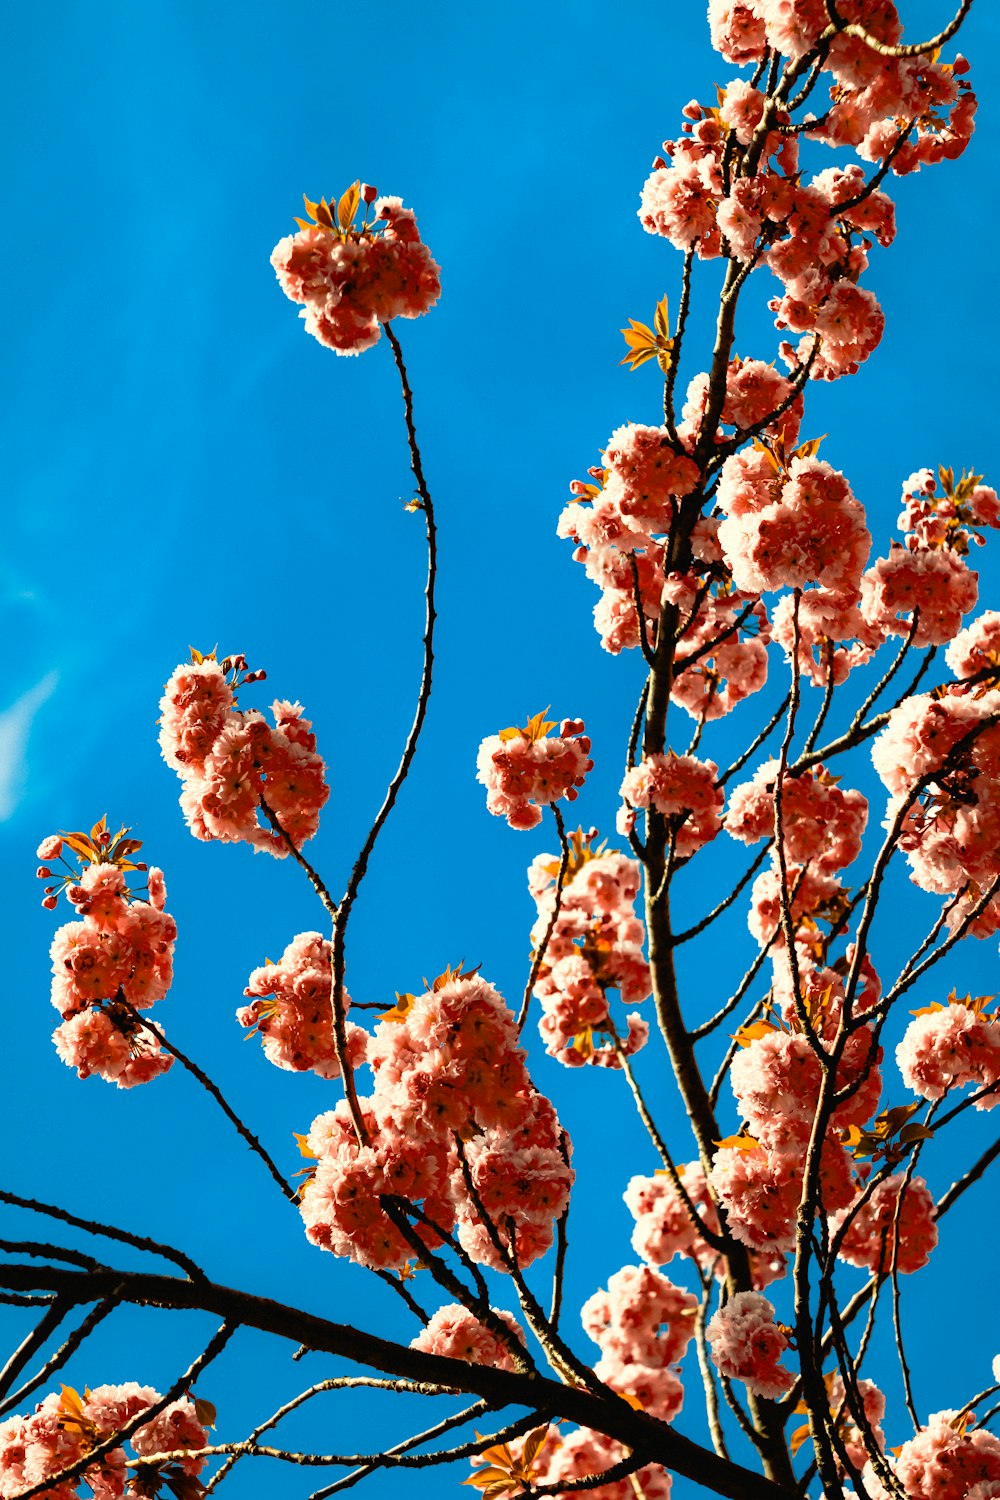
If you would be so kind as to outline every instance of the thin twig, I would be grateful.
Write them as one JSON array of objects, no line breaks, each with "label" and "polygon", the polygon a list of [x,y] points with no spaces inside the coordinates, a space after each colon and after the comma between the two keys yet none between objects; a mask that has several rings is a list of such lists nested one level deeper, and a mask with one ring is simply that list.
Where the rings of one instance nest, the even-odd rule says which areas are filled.
[{"label": "thin twig", "polygon": [[83,1218],[59,1207],[21,1196],[0,1188],[0,1201],[44,1215],[81,1229],[94,1236],[108,1238],[160,1256],[171,1261],[181,1269],[193,1280],[202,1281],[206,1279],[205,1274],[197,1264],[186,1254],[160,1242],[95,1220]]},{"label": "thin twig", "polygon": [[557,804],[553,802],[549,805],[557,826],[561,852],[554,893],[553,907],[541,942],[534,953],[517,1021],[517,1030],[519,1035],[526,1021],[534,988],[539,976],[546,953],[560,915],[563,891],[571,853],[561,812]]},{"label": "thin twig", "polygon": [[218,1086],[199,1066],[166,1037],[160,1028],[132,1006],[119,990],[118,1001],[125,1007],[139,1025],[157,1039],[167,1052],[174,1056],[214,1099],[240,1135],[264,1164],[287,1200],[297,1206],[299,1194],[286,1180],[267,1151],[256,1136],[245,1124],[228,1103]]},{"label": "thin twig", "polygon": [[399,342],[390,323],[385,323],[384,328],[399,374],[404,405],[404,414],[411,464],[425,522],[427,553],[422,671],[413,720],[399,763],[355,863],[333,924],[331,1002],[333,1014],[335,1048],[343,1079],[346,1097],[359,1144],[367,1144],[367,1133],[359,1103],[347,1046],[344,994],[346,929],[353,905],[365,875],[374,846],[389,816],[415,756],[431,693],[434,661],[435,593],[437,570],[437,533],[432,499],[426,483],[413,417],[413,398]]}]

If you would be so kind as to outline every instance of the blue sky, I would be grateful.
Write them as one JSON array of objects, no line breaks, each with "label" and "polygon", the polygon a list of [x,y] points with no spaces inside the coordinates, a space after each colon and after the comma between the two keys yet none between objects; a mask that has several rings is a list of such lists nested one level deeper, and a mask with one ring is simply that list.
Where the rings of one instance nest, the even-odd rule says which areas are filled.
[{"label": "blue sky", "polygon": [[[288,11],[274,3],[52,3],[11,13],[0,102],[6,146],[2,464],[10,514],[0,578],[7,669],[0,685],[0,814],[9,922],[5,1180],[190,1246],[218,1278],[360,1320],[409,1338],[382,1288],[306,1246],[297,1221],[195,1087],[179,1074],[130,1094],[72,1077],[51,1050],[47,950],[55,921],[37,908],[33,851],[42,834],[108,816],[132,824],[165,874],[180,933],[175,988],[157,1017],[212,1072],[291,1172],[296,1131],[330,1103],[330,1086],[270,1069],[232,1021],[249,971],[323,916],[296,869],[237,848],[199,845],[185,831],[154,737],[160,686],[190,645],[243,651],[270,676],[256,703],[299,697],[315,722],[334,788],[314,854],[332,887],[342,886],[409,724],[418,666],[422,570],[420,519],[403,512],[410,484],[394,370],[385,344],[358,360],[338,359],[304,335],[267,262],[301,202],[362,178],[412,204],[443,273],[444,296],[429,318],[401,326],[428,475],[441,520],[440,668],[423,750],[352,919],[348,982],[357,1000],[384,999],[464,956],[511,997],[523,988],[531,913],[523,872],[549,832],[520,835],[486,815],[473,767],[480,738],[544,706],[588,720],[597,760],[579,816],[610,832],[639,663],[604,655],[591,624],[594,591],[553,532],[567,489],[623,420],[656,421],[657,376],[618,369],[621,324],[678,295],[678,255],[640,230],[635,207],[650,163],[692,93],[708,100],[733,71],[710,49],[701,5],[514,4],[492,14],[459,3]],[[900,480],[921,464],[971,465],[998,484],[991,315],[993,230],[985,197],[1000,126],[988,89],[1000,18],[981,2],[962,36],[983,101],[978,132],[964,160],[894,185],[901,234],[867,276],[888,314],[886,340],[857,377],[811,393],[806,433],[828,432],[822,455],[846,470],[882,552],[897,516]],[[546,1059],[535,1070],[574,1134],[581,1171],[568,1296],[572,1308],[632,1255],[620,1193],[630,1172],[655,1166],[613,1076],[568,1074]],[[194,1351],[200,1324],[170,1330],[149,1313],[105,1336],[76,1383],[136,1379],[166,1385]],[[207,1383],[227,1437],[269,1408],[314,1375],[250,1337]],[[917,1386],[923,1411],[961,1402],[987,1380],[992,1336],[915,1313],[912,1338],[938,1373]],[[696,1019],[731,989],[754,949],[740,921],[684,974]],[[964,1240],[981,1234],[988,1189],[949,1225],[924,1309],[958,1277]],[[900,876],[877,937],[885,960],[935,912]],[[374,1402],[323,1408],[320,1446],[387,1435]],[[761,285],[737,337],[740,353],[771,359],[777,346]],[[715,275],[706,269],[696,299],[688,376],[705,365]],[[695,916],[711,904],[724,862],[713,854],[678,899]],[[995,943],[971,952],[959,988],[995,988]],[[1000,598],[997,541],[978,556],[984,607]],[[756,718],[750,708],[704,746],[720,762]],[[937,2],[907,8],[914,32],[935,29],[946,18]],[[646,1071],[666,1120],[678,1109],[649,1052]],[[300,1477],[267,1475],[268,1494],[304,1494]],[[684,1428],[701,1432],[694,1370]],[[233,1494],[264,1493],[248,1467]],[[430,1477],[411,1493],[434,1495],[453,1480]],[[424,1413],[391,1416],[394,1438]],[[934,1166],[942,1187],[953,1165],[944,1151]]]}]

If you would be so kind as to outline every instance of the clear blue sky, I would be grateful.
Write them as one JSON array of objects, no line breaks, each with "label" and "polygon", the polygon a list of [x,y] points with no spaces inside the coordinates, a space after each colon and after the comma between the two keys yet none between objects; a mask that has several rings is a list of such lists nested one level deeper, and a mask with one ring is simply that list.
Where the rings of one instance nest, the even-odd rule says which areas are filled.
[{"label": "clear blue sky", "polygon": [[[320,3],[303,12],[260,0],[49,3],[9,14],[0,105],[6,149],[2,466],[10,515],[0,577],[6,668],[0,687],[0,810],[8,922],[4,1180],[190,1246],[216,1277],[411,1337],[382,1288],[306,1245],[299,1224],[205,1098],[181,1073],[129,1094],[73,1077],[51,1049],[47,950],[55,921],[37,908],[33,850],[42,834],[109,816],[132,824],[164,871],[180,931],[175,988],[156,1018],[214,1074],[291,1172],[292,1135],[331,1103],[331,1086],[271,1069],[232,1020],[249,971],[323,916],[296,869],[237,848],[196,844],[185,831],[154,736],[160,686],[190,645],[241,651],[269,672],[268,694],[301,699],[315,722],[334,786],[315,853],[331,886],[342,885],[408,726],[417,674],[422,570],[420,522],[399,504],[411,492],[394,371],[385,344],[359,360],[339,360],[304,335],[267,262],[301,202],[363,178],[412,205],[443,272],[443,300],[428,318],[400,327],[441,534],[441,663],[423,751],[352,920],[348,983],[357,1000],[383,999],[464,956],[511,997],[523,988],[531,910],[523,872],[548,833],[515,834],[485,813],[473,766],[481,737],[544,706],[588,720],[597,760],[579,815],[610,832],[639,663],[602,654],[589,616],[596,595],[553,532],[567,489],[623,420],[656,421],[657,376],[619,370],[621,324],[678,293],[678,255],[638,227],[638,189],[688,97],[709,99],[733,72],[710,48],[701,4],[522,3],[489,11],[452,1],[369,11]],[[856,378],[813,393],[805,432],[829,432],[822,455],[846,470],[883,552],[898,512],[899,480],[923,464],[972,465],[997,485],[991,178],[1000,122],[989,93],[1000,18],[981,0],[962,36],[984,104],[967,157],[895,186],[901,235],[868,276],[889,318],[885,343]],[[582,1176],[571,1234],[570,1308],[633,1256],[621,1191],[629,1172],[656,1165],[625,1108],[621,1079],[592,1070],[569,1074],[545,1059],[535,1069],[574,1134]],[[921,1409],[960,1404],[987,1379],[994,1333],[954,1329],[954,1298],[944,1318],[909,1290],[912,1337],[937,1374],[917,1380]],[[250,1338],[204,1382],[228,1438],[321,1372]],[[195,1351],[200,1325],[172,1327],[147,1313],[72,1366],[76,1384],[133,1379],[166,1385]],[[729,991],[754,949],[740,922],[685,974],[696,1018]],[[344,1404],[322,1408],[320,1446],[398,1438],[423,1416]],[[969,1235],[982,1244],[989,1189],[948,1225],[930,1299],[953,1287]],[[899,878],[876,945],[888,957],[935,909]],[[243,1467],[233,1494],[305,1494],[300,1475]],[[739,352],[770,359],[777,343],[766,314],[740,326]],[[714,274],[699,293],[689,375],[705,365]],[[960,987],[996,987],[993,942],[972,952]],[[1000,599],[999,543],[981,561],[983,606]],[[705,745],[720,760],[755,716],[752,708]],[[708,859],[709,881],[683,898],[698,915],[724,875]],[[906,9],[921,33],[947,19],[939,3]],[[685,1429],[702,1433],[693,1355]],[[446,1494],[451,1476],[407,1484],[412,1495]],[[678,1108],[668,1086],[651,1084],[665,1120]],[[403,1495],[404,1482],[384,1478],[377,1494]]]}]

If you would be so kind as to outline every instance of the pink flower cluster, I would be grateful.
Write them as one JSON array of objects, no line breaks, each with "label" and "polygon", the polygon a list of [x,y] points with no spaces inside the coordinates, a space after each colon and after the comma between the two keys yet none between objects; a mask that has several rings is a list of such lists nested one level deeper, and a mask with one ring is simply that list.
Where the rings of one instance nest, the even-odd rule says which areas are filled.
[{"label": "pink flower cluster", "polygon": [[734,1294],[711,1318],[706,1328],[706,1336],[714,1364],[723,1376],[742,1381],[750,1391],[769,1399],[777,1399],[793,1386],[795,1377],[780,1361],[783,1352],[791,1346],[789,1331],[774,1321],[774,1305],[759,1292],[747,1291]]},{"label": "pink flower cluster", "polygon": [[[849,866],[858,857],[868,814],[868,802],[859,791],[844,789],[821,764],[797,776],[787,776],[783,782],[781,799],[782,829],[785,857],[790,863],[830,874]],[[779,764],[770,759],[758,769],[751,780],[733,789],[725,821],[726,832],[748,845],[775,836],[775,793]]]},{"label": "pink flower cluster", "polygon": [[[65,893],[82,919],[59,927],[51,944],[52,974],[51,999],[63,1020],[52,1036],[59,1056],[83,1078],[96,1074],[124,1089],[152,1079],[172,1067],[173,1057],[164,1053],[157,1038],[132,1011],[145,1009],[164,997],[171,983],[176,924],[164,910],[165,892],[162,872],[154,867],[148,873],[149,902],[133,899],[123,871],[139,868],[125,856],[139,846],[134,839],[115,863],[106,858],[124,845],[121,840],[107,847],[74,834],[65,836],[71,847],[89,845],[89,852],[80,854],[81,862],[90,861],[78,876],[65,877]],[[61,854],[64,840],[53,835],[39,846],[39,856],[53,860]]]},{"label": "pink flower cluster", "polygon": [[[509,1349],[471,1313],[459,1304],[449,1304],[436,1312],[421,1332],[410,1344],[411,1348],[450,1358],[461,1359],[476,1365],[512,1370],[514,1366]],[[517,1321],[507,1312],[494,1309],[496,1315],[507,1327],[512,1335],[523,1345],[524,1335]]]},{"label": "pink flower cluster", "polygon": [[[658,1268],[679,1254],[694,1260],[702,1270],[713,1270],[718,1279],[726,1278],[725,1259],[703,1239],[682,1198],[666,1174],[659,1172],[653,1177],[632,1177],[623,1198],[636,1220],[632,1238],[633,1249],[650,1265]],[[677,1167],[684,1187],[706,1228],[715,1233],[720,1233],[718,1213],[700,1162],[694,1162]],[[754,1286],[759,1289],[786,1274],[786,1263],[783,1253],[771,1245],[749,1251]]]},{"label": "pink flower cluster", "polygon": [[772,637],[780,645],[789,661],[793,658],[797,634],[799,670],[824,689],[831,680],[834,686],[842,684],[853,669],[866,664],[885,640],[885,631],[868,623],[857,606],[858,594],[823,588],[811,588],[801,595],[796,620],[794,596],[787,595],[780,599],[774,609],[772,619]]},{"label": "pink flower cluster", "polygon": [[[83,1397],[65,1385],[61,1395],[48,1394],[29,1417],[15,1416],[0,1424],[0,1497],[11,1500],[33,1486],[41,1484],[85,1457],[89,1451],[113,1436],[161,1399],[156,1390],[130,1382],[120,1386],[106,1385],[84,1391]],[[184,1493],[184,1478],[194,1479],[206,1465],[204,1457],[156,1464],[154,1455],[184,1449],[198,1450],[207,1444],[207,1435],[189,1398],[181,1397],[133,1433],[130,1441],[136,1455],[150,1461],[129,1472],[124,1448],[117,1445],[84,1470],[82,1475],[45,1489],[46,1500],[76,1500],[84,1483],[95,1500],[122,1500],[128,1484],[130,1493],[136,1493],[139,1479],[150,1486],[141,1493],[156,1494],[162,1481],[177,1494]]]},{"label": "pink flower cluster", "polygon": [[[603,595],[595,608],[595,622],[605,649],[612,653],[654,642],[663,604],[673,607],[681,650],[671,696],[696,718],[716,719],[763,685],[766,675],[767,620],[763,607],[752,609],[749,619],[740,620],[745,600],[724,573],[717,535],[719,521],[709,518],[697,521],[692,538],[694,560],[691,571],[664,576],[662,537],[669,533],[681,499],[695,488],[699,471],[685,450],[695,448],[702,419],[708,377],[698,375],[692,382],[676,444],[663,429],[629,425],[613,434],[604,453],[605,467],[590,470],[591,483],[575,482],[570,486],[574,499],[559,518],[558,533],[576,542],[575,556]],[[783,403],[791,390],[784,378],[759,361],[731,361],[722,420],[738,427],[765,425],[775,406]],[[784,418],[791,432],[798,420],[792,410]]]},{"label": "pink flower cluster", "polygon": [[871,544],[863,510],[842,474],[809,453],[796,452],[786,461],[780,448],[759,442],[725,459],[720,478],[717,502],[724,516],[718,532],[719,545],[738,588],[752,594],[815,583],[841,597],[855,598]]},{"label": "pink flower cluster", "polygon": [[[994,721],[1000,711],[1000,692],[960,682],[942,693],[911,696],[895,708],[872,749],[873,765],[891,794],[886,822],[896,818],[903,799],[914,798],[903,821],[900,843],[911,866],[911,879],[924,890],[963,898],[948,918],[954,926],[985,887],[1000,873],[1000,728]],[[994,906],[973,929],[982,937],[995,930],[1000,918]]]},{"label": "pink flower cluster", "polygon": [[[281,858],[289,853],[288,841],[298,848],[317,831],[320,811],[329,796],[324,764],[316,749],[316,739],[300,705],[278,700],[271,706],[276,725],[272,729],[258,711],[237,711],[233,687],[263,678],[263,672],[246,673],[245,658],[239,656],[219,661],[196,653],[194,661],[178,666],[167,683],[161,706],[159,741],[164,758],[182,779],[181,807],[193,834],[202,840],[243,841]],[[265,804],[283,832],[273,828],[263,809]]]},{"label": "pink flower cluster", "polygon": [[683,1387],[674,1367],[683,1359],[693,1334],[698,1300],[649,1266],[623,1268],[609,1278],[607,1291],[599,1291],[591,1296],[580,1311],[584,1329],[601,1348],[601,1357],[594,1372],[617,1393],[637,1398],[649,1414],[668,1423],[678,1415],[683,1403]]},{"label": "pink flower cluster", "polygon": [[[644,228],[703,258],[725,255],[749,267],[766,264],[783,285],[783,295],[771,303],[778,327],[807,335],[796,349],[784,343],[781,355],[795,368],[812,356],[811,377],[829,379],[854,372],[878,343],[885,320],[874,296],[857,285],[873,239],[887,246],[895,233],[893,204],[885,193],[868,187],[861,164],[827,170],[807,182],[800,176],[798,142],[788,111],[780,108],[765,121],[766,95],[739,78],[720,91],[718,108],[688,103],[681,138],[667,141],[643,189],[639,215]],[[821,71],[832,75],[832,106],[803,120],[809,136],[835,147],[853,147],[864,162],[889,162],[897,175],[961,153],[972,132],[976,101],[964,78],[965,60],[948,65],[928,56],[888,58],[869,48],[862,38],[838,35],[819,56]],[[763,62],[768,46],[795,59],[810,51],[830,21],[822,0],[712,0],[709,11],[713,43],[728,61],[738,64]],[[896,41],[902,30],[891,0],[854,0],[839,10],[844,20],[860,19],[878,39]]]},{"label": "pink flower cluster", "polygon": [[524,729],[511,728],[482,740],[477,759],[477,778],[487,789],[487,808],[493,814],[505,817],[512,828],[529,829],[538,825],[542,817],[542,807],[564,798],[574,801],[593,762],[589,757],[591,742],[585,735],[583,720],[562,720],[558,735],[550,736],[548,731],[556,726],[544,720],[544,713],[532,717]]},{"label": "pink flower cluster", "polygon": [[[309,932],[294,937],[277,963],[268,963],[252,972],[245,993],[254,999],[236,1012],[237,1022],[260,1033],[267,1060],[288,1071],[312,1070],[325,1079],[341,1076],[336,1054],[333,1028],[331,946],[319,933]],[[348,1056],[352,1067],[360,1066],[365,1058],[368,1035],[363,1028],[346,1023]],[[350,997],[344,992],[345,1010],[350,1008]]]},{"label": "pink flower cluster", "polygon": [[[913,1500],[984,1500],[1000,1494],[1000,1440],[987,1430],[974,1427],[968,1414],[947,1410],[931,1415],[919,1432],[896,1450],[891,1466],[906,1495]],[[890,1500],[891,1491],[883,1485],[869,1462],[863,1471],[862,1481],[872,1500]]]},{"label": "pink flower cluster", "polygon": [[[477,1262],[503,1269],[505,1253],[526,1267],[552,1244],[553,1224],[565,1208],[573,1175],[568,1163],[569,1144],[550,1103],[531,1088],[513,1017],[496,991],[477,975],[449,971],[418,997],[407,996],[379,1023],[367,1051],[375,1077],[372,1097],[361,1101],[366,1142],[360,1145],[346,1102],[315,1120],[306,1141],[305,1154],[315,1159],[315,1170],[302,1189],[301,1209],[308,1237],[316,1244],[369,1266],[399,1268],[415,1250],[399,1226],[409,1205],[416,1233],[430,1246],[455,1230],[462,1246]],[[386,1197],[398,1200],[387,1213]]]},{"label": "pink flower cluster", "polygon": [[973,1083],[977,1089],[995,1089],[976,1102],[976,1109],[990,1109],[1000,1102],[1000,1023],[995,1012],[991,1016],[985,1013],[983,1000],[973,1001],[970,995],[961,1000],[953,991],[946,1005],[934,1004],[914,1016],[896,1050],[896,1059],[905,1084],[927,1100],[941,1099],[950,1089]]},{"label": "pink flower cluster", "polygon": [[[618,1068],[621,1064],[613,1042],[618,1030],[611,1018],[608,991],[617,989],[624,1005],[642,1002],[650,992],[649,970],[643,952],[645,930],[633,907],[642,881],[638,863],[615,851],[594,848],[595,831],[586,836],[580,831],[572,836],[571,857],[556,919],[538,973],[534,991],[543,1008],[538,1028],[549,1053],[571,1067],[588,1063]],[[540,854],[529,868],[527,880],[539,914],[530,934],[536,951],[548,930],[554,908],[559,857]],[[635,1012],[627,1016],[627,1035],[621,1040],[627,1054],[645,1045],[649,1027]],[[594,1039],[603,1034],[608,1040],[602,1044]]]},{"label": "pink flower cluster", "polygon": [[861,613],[872,627],[888,634],[907,635],[913,630],[913,643],[919,647],[950,643],[960,631],[962,617],[975,607],[978,595],[978,576],[964,561],[971,543],[983,544],[982,527],[1000,527],[1000,502],[994,490],[980,483],[980,476],[963,474],[957,481],[952,470],[941,467],[938,472],[943,494],[937,495],[937,481],[929,468],[916,472],[903,483],[903,511],[898,522],[905,535],[905,547],[893,542],[887,558],[877,560],[861,580]]},{"label": "pink flower cluster", "polygon": [[[624,1201],[637,1221],[632,1240],[633,1249],[651,1266],[665,1265],[676,1255],[688,1256],[704,1267],[713,1265],[718,1255],[702,1238],[685,1204],[667,1175],[661,1172],[652,1177],[635,1176],[631,1178],[624,1195]],[[704,1221],[712,1231],[719,1233],[718,1216],[700,1163],[695,1162],[677,1167],[686,1191]]]},{"label": "pink flower cluster", "polygon": [[[283,291],[292,301],[301,304],[307,332],[340,355],[358,354],[378,342],[381,325],[396,317],[415,318],[435,304],[440,294],[440,270],[420,238],[415,216],[397,197],[377,197],[376,189],[357,183],[343,195],[336,209],[321,199],[318,205],[305,200],[314,224],[299,220],[300,232],[280,240],[270,258]],[[358,226],[354,219],[363,200],[365,207],[363,222]]]},{"label": "pink flower cluster", "polygon": [[[799,1020],[787,964],[780,956],[775,963],[775,999],[783,1003],[784,1014],[777,1022],[763,1021],[736,1035],[741,1046],[730,1067],[730,1082],[748,1132],[722,1145],[716,1152],[709,1181],[716,1198],[726,1210],[729,1227],[734,1236],[755,1250],[792,1249],[807,1147],[811,1134],[823,1076],[819,1059]],[[842,1131],[862,1125],[876,1112],[881,1094],[880,1049],[874,1046],[871,1027],[859,1026],[850,1036],[840,1058],[835,1080],[838,1091],[850,1091],[832,1115],[820,1153],[819,1200],[826,1215],[845,1209],[856,1199],[858,1188],[851,1159],[841,1142]],[[843,978],[834,971],[817,965],[799,949],[801,997],[818,1046],[830,1045],[838,1029],[844,1005]],[[876,1004],[879,992],[875,973],[870,967],[854,1005],[860,1012]]]},{"label": "pink flower cluster", "polygon": [[831,1217],[830,1229],[837,1233],[844,1224],[849,1224],[837,1255],[851,1264],[884,1274],[894,1266],[902,1273],[911,1274],[926,1265],[938,1239],[933,1198],[922,1178],[915,1176],[905,1186],[902,1173],[881,1180],[873,1190]]},{"label": "pink flower cluster", "polygon": [[[819,923],[826,920],[836,927],[848,897],[839,873],[859,856],[869,805],[861,792],[841,786],[822,764],[796,775],[787,775],[781,790],[781,825],[784,847],[786,896],[802,981],[807,981],[817,962],[825,963]],[[748,844],[774,835],[778,765],[767,759],[748,781],[733,789],[726,817],[726,831]],[[771,867],[758,875],[751,889],[748,925],[758,943],[771,945],[777,958],[783,957],[787,939],[783,924],[783,878],[777,847],[771,847]],[[796,1014],[793,1006],[785,1015],[790,1020]]]},{"label": "pink flower cluster", "polygon": [[654,809],[670,820],[674,851],[679,858],[690,857],[714,838],[722,828],[721,813],[725,795],[717,783],[718,768],[713,761],[703,762],[692,756],[671,753],[648,756],[626,772],[620,791],[627,804],[619,818],[619,832],[630,832],[635,822],[634,809]]},{"label": "pink flower cluster", "polygon": [[975,607],[978,596],[978,577],[955,552],[948,550],[910,550],[892,541],[888,557],[877,559],[861,579],[861,614],[871,626],[888,634],[907,636],[913,631],[913,644],[918,648],[943,644],[952,640],[961,628],[962,617]]},{"label": "pink flower cluster", "polygon": [[[981,476],[964,474],[956,481],[954,471],[941,466],[937,476],[928,468],[915,472],[903,484],[903,511],[899,519],[899,527],[906,535],[906,545],[912,551],[947,549],[966,556],[970,543],[985,545],[980,531],[985,527],[993,529],[1000,527],[1000,500],[995,490],[981,483]],[[942,487],[942,495],[937,494],[938,481]]]},{"label": "pink flower cluster", "polygon": [[1000,612],[986,611],[968,626],[956,635],[945,653],[947,664],[957,678],[965,680],[975,676],[995,685],[1000,672]]}]

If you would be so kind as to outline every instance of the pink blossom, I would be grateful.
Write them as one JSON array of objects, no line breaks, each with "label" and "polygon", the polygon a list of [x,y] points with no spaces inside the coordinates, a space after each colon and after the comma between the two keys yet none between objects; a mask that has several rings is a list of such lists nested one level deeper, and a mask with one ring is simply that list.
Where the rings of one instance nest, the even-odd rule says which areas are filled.
[{"label": "pink blossom", "polygon": [[[832,675],[833,686],[839,686],[854,668],[866,664],[885,639],[885,631],[870,624],[861,615],[854,592],[841,593],[832,589],[815,588],[804,591],[799,601],[797,627],[799,646],[799,669],[817,685],[825,688]],[[787,658],[792,658],[796,628],[793,596],[787,594],[775,605],[772,616],[773,637],[781,646]]]},{"label": "pink blossom", "polygon": [[602,1355],[615,1358],[625,1364],[639,1364],[655,1369],[666,1368],[682,1359],[694,1334],[694,1317],[698,1299],[649,1266],[623,1268],[609,1278],[607,1291],[594,1292],[581,1309],[581,1319],[585,1330],[601,1349]]},{"label": "pink blossom", "polygon": [[737,65],[758,60],[767,45],[764,26],[756,5],[738,0],[709,0],[709,20],[713,47],[729,61]]},{"label": "pink blossom", "polygon": [[883,1273],[895,1265],[900,1272],[910,1274],[926,1265],[938,1239],[933,1199],[922,1178],[914,1176],[906,1187],[897,1219],[897,1205],[903,1185],[903,1174],[896,1174],[881,1181],[865,1199],[856,1214],[851,1205],[835,1213],[831,1219],[831,1231],[838,1232],[846,1220],[851,1219],[838,1253],[840,1258],[854,1265]]},{"label": "pink blossom", "polygon": [[[514,1364],[509,1349],[468,1310],[457,1304],[450,1304],[436,1311],[421,1333],[410,1342],[410,1347],[426,1352],[485,1366],[513,1370]],[[494,1310],[513,1336],[524,1345],[524,1335],[516,1320],[507,1312]]]},{"label": "pink blossom", "polygon": [[[620,1462],[627,1452],[618,1442],[588,1428],[577,1428],[562,1436],[558,1428],[552,1425],[537,1459],[537,1483],[558,1485],[560,1481],[579,1481],[604,1472]],[[670,1474],[658,1465],[645,1465],[636,1471],[635,1478],[646,1500],[669,1500],[672,1482]],[[635,1500],[635,1491],[629,1477],[586,1488],[586,1494],[596,1500]],[[666,1371],[662,1371],[657,1393],[679,1382]],[[578,1489],[556,1492],[552,1500],[574,1500]],[[524,1439],[511,1444],[513,1452],[521,1452]]]},{"label": "pink blossom", "polygon": [[481,744],[477,761],[477,778],[487,789],[487,809],[496,815],[505,816],[511,827],[527,829],[536,826],[541,819],[541,807],[563,798],[574,800],[593,762],[589,757],[590,741],[584,734],[582,720],[563,720],[557,736],[550,736],[538,717],[524,730],[513,730],[487,737]]},{"label": "pink blossom", "polygon": [[1000,674],[1000,612],[986,611],[956,635],[946,650],[945,657],[948,665],[957,678],[966,679],[985,672]]},{"label": "pink blossom", "polygon": [[[831,873],[850,865],[858,856],[868,813],[868,802],[860,792],[842,788],[821,764],[797,777],[785,777],[782,790],[782,834],[788,861]],[[778,765],[770,759],[759,768],[752,780],[733,789],[724,827],[733,837],[750,844],[775,835],[775,793]]]},{"label": "pink blossom", "polygon": [[[268,1060],[287,1071],[312,1070],[325,1079],[340,1077],[334,1038],[330,944],[317,933],[309,932],[295,936],[278,961],[252,971],[245,992],[253,1001],[236,1012],[240,1025],[258,1031]],[[348,1057],[353,1068],[364,1062],[368,1034],[360,1027],[346,1023]],[[350,1007],[350,996],[344,990],[343,999],[345,1012]]]},{"label": "pink blossom", "polygon": [[791,1341],[786,1330],[774,1320],[775,1309],[769,1300],[756,1291],[736,1292],[710,1319],[705,1332],[713,1362],[723,1375],[743,1381],[749,1390],[767,1399],[777,1399],[794,1385],[794,1376],[780,1361],[781,1354],[790,1347]]},{"label": "pink blossom", "polygon": [[[905,1084],[925,1099],[938,1099],[951,1089],[972,1082],[979,1088],[995,1086],[1000,1080],[1000,1022],[954,996],[950,1003],[915,1016],[911,1021],[896,1051],[896,1059]],[[1000,1102],[1000,1092],[980,1100],[980,1107],[991,1107]]]},{"label": "pink blossom", "polygon": [[[702,1267],[714,1265],[719,1254],[704,1241],[686,1205],[674,1188],[668,1175],[662,1173],[653,1177],[633,1176],[626,1189],[623,1199],[637,1221],[632,1240],[633,1249],[649,1264],[655,1267],[665,1264],[678,1254],[694,1258]],[[702,1219],[712,1231],[719,1233],[718,1216],[699,1162],[679,1166],[678,1170],[687,1193]]]},{"label": "pink blossom", "polygon": [[868,623],[890,634],[908,636],[914,612],[919,610],[919,618],[913,634],[913,644],[918,647],[943,644],[950,641],[958,634],[962,616],[974,608],[978,595],[978,577],[954,552],[925,550],[912,552],[893,542],[888,558],[878,559],[861,579],[861,612]]},{"label": "pink blossom", "polygon": [[[911,1500],[972,1500],[972,1496],[987,1496],[1000,1492],[1000,1440],[987,1430],[974,1428],[958,1411],[946,1410],[931,1415],[923,1428],[897,1450],[890,1466]],[[884,1487],[869,1462],[862,1475],[864,1486],[874,1500],[889,1500],[890,1491]]]},{"label": "pink blossom", "polygon": [[716,836],[722,827],[720,815],[724,800],[724,793],[717,783],[718,767],[712,762],[703,762],[691,756],[679,756],[672,754],[648,756],[627,772],[620,789],[622,797],[634,807],[655,809],[669,819],[676,853],[681,857],[690,856]]},{"label": "pink blossom", "polygon": [[284,293],[301,305],[307,331],[340,354],[356,354],[373,345],[380,337],[380,324],[399,316],[413,319],[435,304],[440,294],[440,271],[419,235],[414,214],[398,198],[382,197],[373,202],[373,221],[335,228],[323,222],[301,228],[298,233],[281,239],[270,259]]}]

